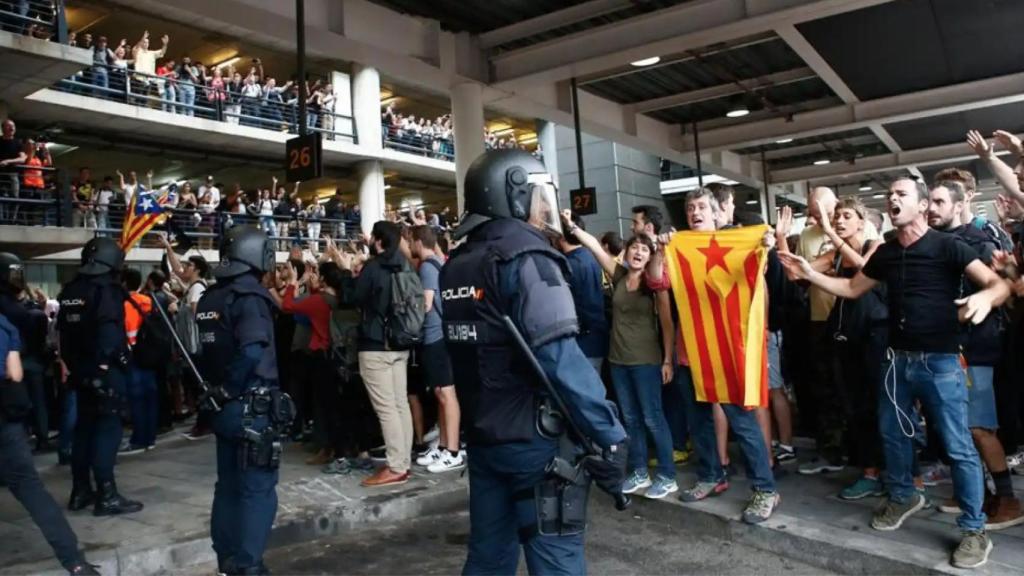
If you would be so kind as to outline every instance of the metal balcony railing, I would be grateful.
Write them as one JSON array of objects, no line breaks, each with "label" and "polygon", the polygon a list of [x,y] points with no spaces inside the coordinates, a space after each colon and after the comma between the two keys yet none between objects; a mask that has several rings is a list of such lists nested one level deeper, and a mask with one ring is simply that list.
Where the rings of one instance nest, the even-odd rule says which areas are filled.
[{"label": "metal balcony railing", "polygon": [[17,34],[22,34],[67,44],[68,34],[64,11],[64,0],[0,0],[0,30]]},{"label": "metal balcony railing", "polygon": [[[58,83],[56,90],[192,117],[199,117],[239,125],[292,133],[298,133],[298,104],[294,100],[286,101],[287,93],[276,91],[251,97],[227,88],[215,88],[178,79],[141,73],[122,66],[112,65],[95,65]],[[355,141],[352,117],[324,109],[307,111],[308,130],[321,132],[326,140],[343,139]]]}]

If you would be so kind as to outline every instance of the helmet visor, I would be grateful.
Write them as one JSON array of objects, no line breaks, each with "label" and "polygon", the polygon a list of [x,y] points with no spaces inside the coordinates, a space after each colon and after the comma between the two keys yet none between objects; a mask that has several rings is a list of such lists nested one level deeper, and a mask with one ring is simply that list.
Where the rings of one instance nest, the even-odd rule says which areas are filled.
[{"label": "helmet visor", "polygon": [[13,264],[8,266],[8,280],[10,285],[20,290],[25,288],[24,269],[22,264]]},{"label": "helmet visor", "polygon": [[532,225],[549,233],[561,236],[562,231],[557,199],[557,189],[550,181],[550,177],[546,174],[530,175],[531,192],[530,209],[528,222]]}]

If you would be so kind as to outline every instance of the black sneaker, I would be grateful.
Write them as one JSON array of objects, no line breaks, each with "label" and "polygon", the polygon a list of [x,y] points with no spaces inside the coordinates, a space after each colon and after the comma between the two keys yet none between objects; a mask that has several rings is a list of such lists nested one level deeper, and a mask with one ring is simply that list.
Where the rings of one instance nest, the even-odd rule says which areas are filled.
[{"label": "black sneaker", "polygon": [[775,460],[780,464],[796,461],[795,447],[788,445],[780,444],[773,446]]}]

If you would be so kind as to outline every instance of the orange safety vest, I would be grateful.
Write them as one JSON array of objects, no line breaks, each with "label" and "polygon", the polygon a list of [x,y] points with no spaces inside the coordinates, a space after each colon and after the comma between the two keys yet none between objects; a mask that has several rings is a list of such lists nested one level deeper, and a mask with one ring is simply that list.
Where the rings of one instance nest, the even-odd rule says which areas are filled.
[{"label": "orange safety vest", "polygon": [[[124,302],[125,320],[125,329],[128,342],[131,347],[135,344],[138,331],[142,324],[143,318],[138,309],[129,302]],[[152,302],[150,297],[133,291],[129,296],[144,314],[149,314],[152,309]]]}]

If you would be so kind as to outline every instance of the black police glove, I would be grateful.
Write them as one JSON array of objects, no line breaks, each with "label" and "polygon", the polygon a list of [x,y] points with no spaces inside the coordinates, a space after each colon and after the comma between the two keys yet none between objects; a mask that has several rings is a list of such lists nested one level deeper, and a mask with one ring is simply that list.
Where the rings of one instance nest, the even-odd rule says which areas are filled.
[{"label": "black police glove", "polygon": [[608,448],[599,456],[595,455],[589,456],[584,460],[584,465],[593,480],[602,491],[617,497],[622,495],[622,486],[626,477],[626,471],[628,450],[625,440]]},{"label": "black police glove", "polygon": [[208,382],[204,382],[201,388],[204,392],[199,399],[199,406],[201,410],[216,413],[220,411],[226,403],[232,399],[223,386],[211,386]]}]

